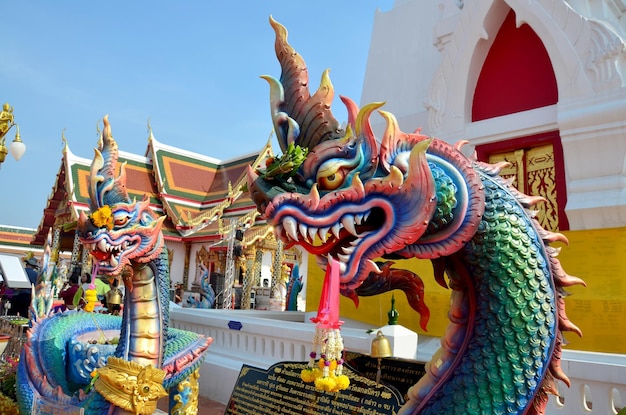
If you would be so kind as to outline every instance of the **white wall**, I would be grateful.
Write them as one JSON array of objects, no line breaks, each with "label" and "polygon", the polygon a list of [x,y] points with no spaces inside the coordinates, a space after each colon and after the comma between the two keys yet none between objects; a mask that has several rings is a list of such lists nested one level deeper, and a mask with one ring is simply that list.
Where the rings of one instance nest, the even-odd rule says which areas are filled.
[{"label": "white wall", "polygon": [[[558,129],[562,139],[568,195],[566,210],[571,230],[618,227],[626,226],[626,64],[626,46],[619,34],[623,32],[624,19],[612,15],[609,1],[596,2],[576,0],[574,9],[564,0],[506,0],[467,1],[449,0],[426,2],[415,0],[397,1],[392,11],[376,14],[362,97],[362,105],[374,101],[387,101],[385,109],[395,114],[402,129],[409,132],[421,127],[423,133],[436,136],[452,143],[461,140],[469,140],[472,145],[476,145]],[[515,9],[518,24],[527,23],[541,39],[549,55],[556,75],[559,97],[558,105],[471,123],[471,105],[475,83],[489,48],[509,8]],[[371,120],[378,136],[383,127],[379,118]]]}]

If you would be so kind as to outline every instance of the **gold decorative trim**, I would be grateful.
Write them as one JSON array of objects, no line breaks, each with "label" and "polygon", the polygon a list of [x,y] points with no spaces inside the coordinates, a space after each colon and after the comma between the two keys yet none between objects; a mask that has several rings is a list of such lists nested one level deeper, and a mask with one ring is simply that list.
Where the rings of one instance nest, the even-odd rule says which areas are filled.
[{"label": "gold decorative trim", "polygon": [[271,238],[275,246],[275,242],[273,238],[273,228],[271,225],[260,226],[249,230],[245,233],[244,238],[242,245],[247,246],[251,246],[256,242],[261,240],[265,240],[272,234],[272,238]]},{"label": "gold decorative trim", "polygon": [[192,213],[186,210],[185,217],[186,222],[185,225],[195,227],[206,223],[207,224],[219,219],[223,215],[223,211],[228,207],[243,194],[242,188],[247,182],[244,176],[237,184],[234,188],[229,180],[228,185],[228,191],[227,198],[214,207],[201,213],[194,217],[192,217]]},{"label": "gold decorative trim", "polygon": [[114,357],[109,357],[107,365],[96,370],[97,379],[94,384],[95,389],[109,402],[127,411],[137,414],[152,414],[157,408],[158,399],[168,395],[162,385],[166,372],[150,365],[142,366],[137,363]]},{"label": "gold decorative trim", "polygon": [[[252,210],[246,214],[241,216],[236,219],[236,223],[233,223],[231,220],[228,225],[224,225],[223,221],[220,217],[219,222],[219,234],[223,236],[229,235],[233,226],[238,227],[248,227],[255,223],[255,219],[261,214],[256,210]],[[242,245],[247,246],[246,236],[245,234],[249,233],[249,230],[244,233],[244,241],[242,241]]]},{"label": "gold decorative trim", "polygon": [[184,212],[184,221],[180,223],[182,225],[194,227],[204,224],[209,224],[216,220],[223,214],[223,210],[227,208],[231,203],[229,199],[226,199],[214,207],[208,210],[202,212],[196,216],[192,218],[192,213],[188,210]]}]

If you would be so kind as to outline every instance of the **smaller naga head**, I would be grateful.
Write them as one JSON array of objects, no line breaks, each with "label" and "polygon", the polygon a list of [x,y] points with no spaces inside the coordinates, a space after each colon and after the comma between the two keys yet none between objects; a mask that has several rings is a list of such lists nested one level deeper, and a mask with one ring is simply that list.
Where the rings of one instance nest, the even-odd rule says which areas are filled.
[{"label": "smaller naga head", "polygon": [[127,193],[124,163],[119,167],[119,175],[116,176],[118,153],[117,144],[113,138],[107,116],[105,116],[101,140],[95,154],[91,167],[89,187],[91,213],[87,216],[82,211],[79,218],[77,230],[80,241],[92,256],[99,272],[110,275],[118,275],[126,265],[132,265],[131,261],[142,263],[147,263],[159,255],[164,245],[161,229],[165,216],[157,217],[150,207],[147,195],[141,202],[131,201]]}]

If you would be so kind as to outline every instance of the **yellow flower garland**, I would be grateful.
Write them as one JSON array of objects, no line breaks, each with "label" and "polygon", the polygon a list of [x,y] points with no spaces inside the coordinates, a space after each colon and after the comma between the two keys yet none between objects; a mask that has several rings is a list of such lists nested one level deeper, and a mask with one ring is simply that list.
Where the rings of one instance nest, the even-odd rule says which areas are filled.
[{"label": "yellow flower garland", "polygon": [[[316,389],[328,392],[336,392],[347,389],[350,383],[349,377],[343,374],[343,361],[342,357],[343,347],[343,341],[341,337],[339,329],[334,329],[316,328],[313,344],[314,350],[310,353],[309,366],[301,371],[301,380],[306,383],[314,383]],[[316,360],[318,356],[315,349],[321,349],[321,356]]]},{"label": "yellow flower garland", "polygon": [[86,303],[83,309],[88,312],[93,312],[95,308],[95,306],[97,302],[97,291],[94,289],[89,288],[85,292],[84,296]]},{"label": "yellow flower garland", "polygon": [[104,205],[91,214],[91,220],[94,225],[99,228],[106,227],[110,230],[113,226],[113,217],[111,208],[107,205]]}]

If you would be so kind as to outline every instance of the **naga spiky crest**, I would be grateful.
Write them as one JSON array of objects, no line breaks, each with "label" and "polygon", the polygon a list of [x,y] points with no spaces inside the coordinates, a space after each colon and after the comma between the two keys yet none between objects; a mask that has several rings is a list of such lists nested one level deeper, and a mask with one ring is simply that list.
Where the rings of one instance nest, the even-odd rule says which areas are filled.
[{"label": "naga spiky crest", "polygon": [[126,188],[125,162],[120,168],[119,176],[117,176],[118,146],[112,135],[110,125],[106,114],[103,119],[104,129],[103,127],[100,143],[100,147],[95,149],[91,169],[89,192],[90,196],[90,208],[92,212],[106,205],[110,206],[120,203],[131,203]]},{"label": "naga spiky crest", "polygon": [[287,29],[270,16],[270,22],[276,33],[275,51],[281,66],[282,73],[279,81],[270,76],[262,76],[270,85],[272,119],[281,150],[285,152],[289,143],[293,142],[301,147],[312,148],[321,142],[330,139],[334,139],[342,136],[343,132],[338,122],[332,114],[330,108],[334,95],[334,90],[328,74],[328,70],[324,72],[320,85],[315,94],[311,97],[308,86],[308,72],[303,59],[287,42]]}]

